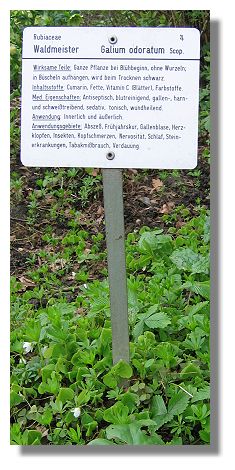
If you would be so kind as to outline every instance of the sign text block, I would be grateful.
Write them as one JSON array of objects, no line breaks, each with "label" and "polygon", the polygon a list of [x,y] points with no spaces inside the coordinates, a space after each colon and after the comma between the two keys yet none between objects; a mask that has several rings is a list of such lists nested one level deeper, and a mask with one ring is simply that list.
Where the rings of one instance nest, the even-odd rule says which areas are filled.
[{"label": "sign text block", "polygon": [[161,169],[186,168],[195,168],[197,161],[199,81],[200,36],[199,31],[193,28],[77,27],[30,27],[23,30],[21,142],[21,161],[28,166],[48,167],[157,168]]}]

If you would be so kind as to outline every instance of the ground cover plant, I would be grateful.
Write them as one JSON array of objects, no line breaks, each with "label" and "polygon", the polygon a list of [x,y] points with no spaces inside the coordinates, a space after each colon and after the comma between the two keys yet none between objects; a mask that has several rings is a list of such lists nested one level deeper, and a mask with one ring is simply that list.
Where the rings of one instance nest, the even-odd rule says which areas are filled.
[{"label": "ground cover plant", "polygon": [[[207,445],[210,441],[210,375],[209,338],[210,330],[209,307],[209,245],[210,239],[209,204],[209,17],[206,11],[24,11],[18,10],[11,13],[11,259],[11,444],[17,445]],[[137,26],[195,26],[201,30],[201,62],[199,148],[199,164],[195,170],[187,171],[126,170],[123,175],[130,345],[130,365],[121,360],[118,364],[112,365],[110,310],[107,272],[101,173],[99,169],[62,168],[32,169],[22,166],[19,160],[21,40],[23,27],[32,25]]]}]

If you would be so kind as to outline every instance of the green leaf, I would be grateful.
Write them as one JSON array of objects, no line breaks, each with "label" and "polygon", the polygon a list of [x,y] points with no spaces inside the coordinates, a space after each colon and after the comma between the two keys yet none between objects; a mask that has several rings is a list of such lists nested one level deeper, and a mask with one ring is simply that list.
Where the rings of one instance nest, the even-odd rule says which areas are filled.
[{"label": "green leaf", "polygon": [[117,385],[117,380],[113,375],[111,372],[109,372],[103,376],[103,381],[106,386],[110,388],[115,388]]},{"label": "green leaf", "polygon": [[38,343],[40,338],[42,328],[40,322],[35,320],[36,319],[29,319],[24,332],[25,341],[33,342]]},{"label": "green leaf", "polygon": [[205,301],[201,302],[196,303],[198,304],[192,305],[186,309],[187,315],[191,316],[197,313],[209,305],[209,303],[208,301]]},{"label": "green leaf", "polygon": [[199,434],[202,440],[208,444],[210,443],[210,431],[205,429],[203,429],[199,431]]},{"label": "green leaf", "polygon": [[23,439],[24,445],[40,445],[42,436],[41,432],[34,430],[26,430],[23,434]]},{"label": "green leaf", "polygon": [[198,282],[192,282],[188,281],[181,286],[181,289],[187,289],[190,291],[195,293],[208,300],[210,300],[210,281]]},{"label": "green leaf", "polygon": [[202,373],[200,369],[195,364],[191,363],[190,363],[181,370],[180,375],[183,379],[187,379],[189,378],[201,376]]},{"label": "green leaf", "polygon": [[174,251],[170,257],[173,263],[181,270],[193,273],[194,274],[199,273],[203,273],[208,274],[209,270],[209,261],[208,257],[203,256],[200,254],[195,252],[189,248],[181,248]]},{"label": "green leaf", "polygon": [[204,232],[203,239],[204,243],[208,243],[210,240],[210,216],[207,216],[205,220],[204,227]]},{"label": "green leaf", "polygon": [[55,371],[55,365],[51,363],[52,364],[49,364],[45,366],[41,369],[42,381],[45,382],[46,382],[49,377],[51,377],[51,375],[53,371],[54,369]]},{"label": "green leaf", "polygon": [[145,369],[147,369],[151,367],[154,363],[155,362],[154,358],[150,358],[152,359],[147,360],[144,365]]},{"label": "green leaf", "polygon": [[144,321],[147,326],[152,329],[157,328],[164,328],[170,324],[171,322],[171,321],[167,315],[163,312],[159,312],[152,315],[146,319]]},{"label": "green leaf", "polygon": [[138,292],[136,287],[132,285],[130,280],[128,278],[127,284],[128,282],[128,310],[129,314],[135,314],[139,312],[140,307],[138,299]]},{"label": "green leaf", "polygon": [[24,401],[25,401],[24,397],[23,397],[14,391],[11,391],[10,396],[10,406],[11,408],[15,406],[16,406]]},{"label": "green leaf", "polygon": [[140,251],[145,252],[152,254],[152,253],[154,249],[158,245],[156,236],[159,234],[160,234],[164,231],[161,229],[157,229],[157,230],[145,232],[141,235],[139,242],[139,247]]},{"label": "green leaf", "polygon": [[178,347],[170,343],[166,342],[161,342],[163,343],[158,344],[156,348],[156,352],[157,356],[167,362],[169,362],[173,359],[174,359],[177,353],[178,349]]},{"label": "green leaf", "polygon": [[197,351],[201,349],[201,347],[205,340],[205,338],[203,335],[203,334],[199,328],[197,328],[189,334],[187,336],[183,343],[186,349],[194,350]]},{"label": "green leaf", "polygon": [[82,390],[78,396],[77,396],[75,400],[76,404],[76,406],[80,406],[86,404],[90,399],[91,394],[90,391],[85,389],[86,390]]},{"label": "green leaf", "polygon": [[103,418],[106,421],[113,424],[125,424],[129,422],[128,413],[129,415],[129,410],[128,406],[126,406],[121,402],[117,402],[112,406],[104,411]]},{"label": "green leaf", "polygon": [[162,397],[160,395],[156,395],[153,399],[151,404],[150,413],[151,418],[153,419],[156,425],[156,429],[158,429],[164,424],[172,419],[172,417],[167,414],[167,410],[164,402]]},{"label": "green leaf", "polygon": [[135,340],[138,339],[139,336],[143,333],[144,327],[144,320],[142,320],[137,323],[136,324],[133,329],[133,336]]},{"label": "green leaf", "polygon": [[134,410],[138,401],[138,395],[129,391],[128,391],[124,393],[121,398],[121,402],[128,407],[130,413],[132,413]]},{"label": "green leaf", "polygon": [[86,412],[84,413],[83,414],[81,420],[82,428],[85,429],[86,429],[86,436],[89,437],[91,436],[94,430],[96,430],[98,424],[96,420],[94,420],[94,418]]},{"label": "green leaf", "polygon": [[187,407],[189,399],[189,396],[183,392],[179,392],[175,394],[174,394],[169,401],[168,406],[168,414],[173,415],[171,416],[178,415],[184,412]]},{"label": "green leaf", "polygon": [[152,419],[157,420],[155,419],[159,416],[161,416],[167,413],[167,410],[164,402],[162,397],[159,395],[157,395],[153,397],[153,398],[151,406],[151,415]]},{"label": "green leaf", "polygon": [[142,426],[142,422],[135,421],[134,422],[127,424],[114,425],[110,425],[106,430],[106,434],[108,439],[117,439],[126,444],[133,445],[149,445],[156,444],[160,445],[164,444],[161,438],[156,434],[149,436],[144,433],[140,428]]},{"label": "green leaf", "polygon": [[21,445],[22,443],[22,436],[21,432],[20,425],[19,423],[15,423],[11,425],[10,430],[10,441],[11,445]]},{"label": "green leaf", "polygon": [[123,360],[121,360],[116,364],[114,365],[111,371],[115,376],[118,376],[122,378],[130,378],[133,374],[133,372],[131,366]]},{"label": "green leaf", "polygon": [[68,433],[70,438],[73,442],[78,443],[79,441],[79,436],[78,436],[76,431],[74,430],[76,429],[70,428],[69,427]]},{"label": "green leaf", "polygon": [[187,407],[189,399],[189,396],[182,392],[180,392],[173,395],[169,401],[167,411],[162,397],[158,395],[153,398],[151,406],[151,416],[156,425],[156,429],[158,429],[164,424],[172,420],[174,416],[182,413]]},{"label": "green leaf", "polygon": [[197,391],[194,395],[191,401],[193,403],[201,400],[205,400],[210,399],[210,387],[208,386],[205,387]]},{"label": "green leaf", "polygon": [[48,408],[47,408],[42,415],[40,419],[40,423],[44,425],[49,425],[51,423],[53,416],[52,411]]},{"label": "green leaf", "polygon": [[74,391],[70,388],[60,388],[59,392],[57,397],[58,401],[61,401],[63,405],[64,404],[68,402],[73,400],[74,396]]},{"label": "green leaf", "polygon": [[108,440],[109,439],[98,438],[96,439],[95,439],[89,442],[88,445],[110,445],[108,446],[112,445],[116,445],[115,443]]},{"label": "green leaf", "polygon": [[178,446],[183,444],[182,439],[183,438],[179,437],[175,436],[170,442],[169,445],[176,445]]}]

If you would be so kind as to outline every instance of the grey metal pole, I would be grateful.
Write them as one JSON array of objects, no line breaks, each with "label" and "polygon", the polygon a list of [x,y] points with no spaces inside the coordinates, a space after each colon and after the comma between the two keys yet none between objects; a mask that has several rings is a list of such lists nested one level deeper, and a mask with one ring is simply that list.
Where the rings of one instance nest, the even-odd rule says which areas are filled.
[{"label": "grey metal pole", "polygon": [[113,364],[122,359],[129,363],[129,343],[128,320],[128,306],[127,285],[126,274],[125,251],[124,213],[123,208],[122,174],[122,170],[118,169],[103,169],[103,186],[106,234],[107,252],[110,293],[111,322],[112,330],[112,346]]}]

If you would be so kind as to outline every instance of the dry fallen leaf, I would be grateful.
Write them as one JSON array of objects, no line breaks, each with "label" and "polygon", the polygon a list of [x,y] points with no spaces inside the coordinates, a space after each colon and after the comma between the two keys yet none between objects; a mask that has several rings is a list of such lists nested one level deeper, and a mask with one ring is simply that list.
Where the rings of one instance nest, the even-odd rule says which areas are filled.
[{"label": "dry fallen leaf", "polygon": [[162,209],[161,207],[160,213],[165,214],[167,214],[171,212],[175,205],[173,202],[168,202],[165,204],[163,204]]},{"label": "dry fallen leaf", "polygon": [[30,287],[34,287],[35,285],[35,283],[31,280],[25,277],[26,276],[21,276],[19,279],[19,280],[23,286],[25,288]]},{"label": "dry fallen leaf", "polygon": [[36,425],[36,430],[42,433],[42,437],[46,437],[47,436],[49,431],[48,430],[45,426],[38,425],[37,427]]},{"label": "dry fallen leaf", "polygon": [[61,258],[58,258],[58,259],[54,261],[54,262],[49,265],[51,269],[52,272],[54,272],[58,270],[63,269],[66,264],[66,260]]},{"label": "dry fallen leaf", "polygon": [[46,196],[45,194],[44,200],[46,204],[52,204],[56,202],[56,198],[54,196],[47,194]]},{"label": "dry fallen leaf", "polygon": [[154,190],[158,191],[164,186],[163,182],[159,179],[152,179],[152,184],[153,188],[152,192]]},{"label": "dry fallen leaf", "polygon": [[99,168],[95,168],[92,170],[92,174],[91,172],[92,176],[94,176],[95,177],[99,174],[100,170]]},{"label": "dry fallen leaf", "polygon": [[138,199],[139,201],[143,203],[143,204],[147,206],[151,206],[151,202],[149,198],[144,196],[139,196]]},{"label": "dry fallen leaf", "polygon": [[76,314],[79,315],[84,315],[85,313],[85,312],[84,308],[81,307],[76,309]]},{"label": "dry fallen leaf", "polygon": [[100,204],[99,208],[98,206],[97,215],[100,216],[104,214],[104,209]]},{"label": "dry fallen leaf", "polygon": [[66,209],[64,212],[65,217],[68,218],[72,218],[73,216],[71,212],[71,209]]},{"label": "dry fallen leaf", "polygon": [[176,224],[176,228],[178,229],[182,227],[184,224],[185,226],[185,222],[181,221],[177,221]]}]

